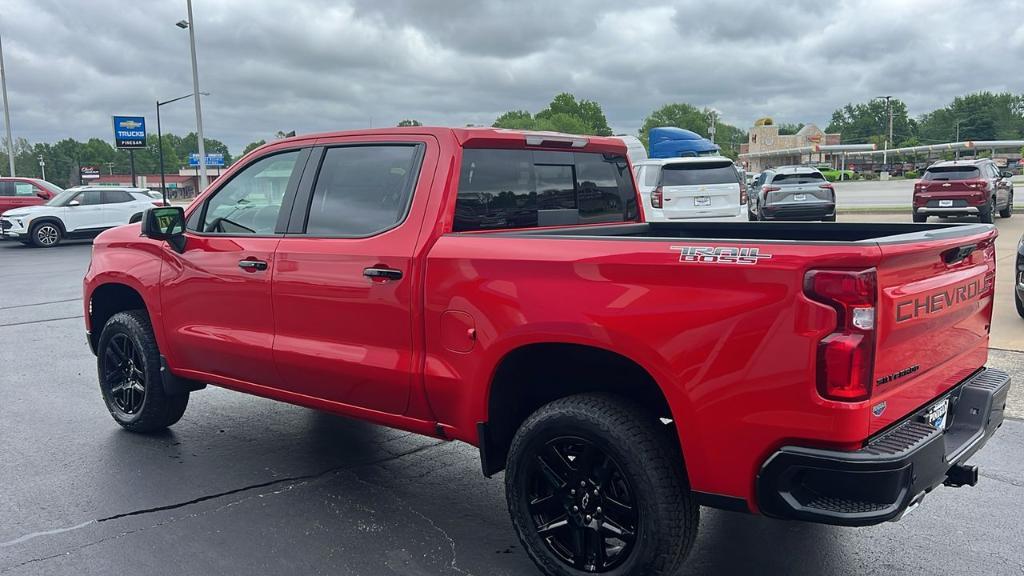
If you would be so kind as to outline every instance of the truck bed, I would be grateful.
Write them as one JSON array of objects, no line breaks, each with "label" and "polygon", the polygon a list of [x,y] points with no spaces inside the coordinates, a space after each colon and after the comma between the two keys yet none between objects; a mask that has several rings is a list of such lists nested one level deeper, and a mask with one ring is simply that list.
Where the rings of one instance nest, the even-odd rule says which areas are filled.
[{"label": "truck bed", "polygon": [[668,222],[664,223],[641,223],[629,224],[540,228],[514,231],[485,233],[489,235],[514,236],[579,237],[602,238],[705,239],[728,241],[750,240],[759,242],[878,243],[898,243],[925,240],[936,240],[976,234],[984,231],[989,225],[980,224],[853,223],[726,222]]}]

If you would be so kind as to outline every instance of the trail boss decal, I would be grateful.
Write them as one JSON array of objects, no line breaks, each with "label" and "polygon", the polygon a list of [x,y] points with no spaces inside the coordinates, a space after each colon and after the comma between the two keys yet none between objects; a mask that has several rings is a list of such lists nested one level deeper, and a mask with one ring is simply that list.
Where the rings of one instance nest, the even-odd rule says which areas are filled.
[{"label": "trail boss decal", "polygon": [[984,280],[979,279],[941,291],[896,302],[896,322],[902,322],[938,313],[945,309],[952,308],[966,303],[982,294],[986,294],[990,290],[992,281],[989,277]]},{"label": "trail boss decal", "polygon": [[680,251],[679,262],[711,263],[730,264],[753,265],[762,259],[770,259],[773,255],[760,253],[757,247],[704,247],[682,246],[670,246],[671,250]]}]

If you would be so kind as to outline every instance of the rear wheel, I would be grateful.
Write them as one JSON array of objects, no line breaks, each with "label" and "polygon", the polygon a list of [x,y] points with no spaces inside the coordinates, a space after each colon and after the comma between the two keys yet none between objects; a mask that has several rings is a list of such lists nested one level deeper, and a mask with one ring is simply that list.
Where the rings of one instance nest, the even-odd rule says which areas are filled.
[{"label": "rear wheel", "polygon": [[1016,308],[1018,315],[1024,318],[1024,304],[1018,291],[1015,288],[1014,292],[1014,296]]},{"label": "rear wheel", "polygon": [[578,575],[583,573],[672,575],[690,552],[697,530],[700,514],[686,483],[682,461],[668,433],[652,415],[625,400],[606,395],[584,394],[553,401],[532,414],[517,432],[510,448],[506,478],[506,497],[513,524],[527,552],[544,573],[550,576]]},{"label": "rear wheel", "polygon": [[58,245],[62,238],[62,233],[60,228],[57,224],[48,221],[34,225],[30,232],[30,237],[33,244],[38,247],[50,247]]},{"label": "rear wheel", "polygon": [[134,432],[149,432],[161,430],[177,422],[182,416],[187,406],[189,396],[187,392],[170,396],[164,392],[160,374],[160,355],[148,316],[141,309],[114,314],[104,325],[97,348],[97,366],[101,392],[109,412],[119,425]]},{"label": "rear wheel", "polygon": [[913,219],[913,222],[918,223],[922,223],[927,222],[928,216],[925,214],[920,214],[914,211],[912,215]]},{"label": "rear wheel", "polygon": [[999,212],[1001,218],[1009,218],[1012,216],[1013,202],[1013,196],[1012,191],[1008,197],[1007,204],[1005,208]]},{"label": "rear wheel", "polygon": [[747,211],[748,221],[757,221],[758,219],[756,214],[752,211],[750,206],[748,205]]},{"label": "rear wheel", "polygon": [[979,214],[979,220],[983,223],[993,224],[996,211],[996,203],[994,195],[990,200],[987,207],[982,208]]}]

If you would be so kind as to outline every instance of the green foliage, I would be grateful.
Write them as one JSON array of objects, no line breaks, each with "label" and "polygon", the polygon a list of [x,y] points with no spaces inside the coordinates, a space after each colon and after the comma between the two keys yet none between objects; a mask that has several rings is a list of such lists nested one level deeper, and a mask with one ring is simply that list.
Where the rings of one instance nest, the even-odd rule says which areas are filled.
[{"label": "green foliage", "polygon": [[918,171],[914,170],[909,170],[911,171],[906,171],[904,174],[904,178],[909,179],[916,179],[920,178],[920,174]]},{"label": "green foliage", "polygon": [[[876,143],[881,149],[888,135],[888,114],[885,100],[874,99],[864,103],[847,105],[834,111],[830,122],[825,131],[829,133],[841,133],[843,143]],[[894,98],[890,101],[893,117],[893,142],[900,142],[917,134],[917,123],[908,116],[906,104]]]},{"label": "green foliage", "polygon": [[[62,187],[68,187],[79,183],[79,166],[94,166],[103,173],[111,172],[125,174],[130,172],[130,151],[116,149],[107,141],[97,138],[82,142],[72,139],[64,139],[54,144],[46,143],[31,144],[23,138],[15,139],[15,168],[18,175],[42,177],[38,156],[43,156],[48,180]],[[159,173],[159,151],[163,147],[165,172],[176,173],[180,167],[187,166],[189,154],[197,151],[197,138],[194,132],[182,137],[171,134],[164,134],[162,143],[154,133],[147,136],[147,148],[134,150],[136,173]],[[224,155],[225,165],[230,165],[232,157],[226,145],[217,139],[204,138],[206,154],[219,153]],[[6,175],[8,165],[5,145],[0,155],[0,170]]]},{"label": "green foliage", "polygon": [[[639,132],[639,138],[644,145],[648,147],[648,135],[651,128],[660,127],[676,127],[689,130],[708,138],[710,123],[710,109],[700,109],[688,103],[674,103],[666,105],[651,113],[645,120]],[[718,121],[716,125],[715,141],[722,149],[723,154],[733,159],[737,158],[740,144],[747,142],[747,133],[737,127]]]},{"label": "green foliage", "polygon": [[953,141],[956,137],[956,127],[959,120],[960,134],[959,141],[1019,139],[1024,137],[1024,97],[1008,93],[979,92],[955,98],[949,105],[921,116],[919,134],[922,140],[929,142],[940,142]]},{"label": "green foliage", "polygon": [[493,127],[511,129],[553,131],[575,134],[610,136],[612,132],[603,111],[597,102],[586,100],[578,100],[570,93],[561,93],[554,97],[548,107],[533,115],[529,111],[517,110],[504,113],[495,120]]},{"label": "green foliage", "polygon": [[246,145],[243,151],[242,155],[248,154],[248,153],[257,148],[266,144],[266,142],[264,139],[260,139],[260,140],[252,142]]},{"label": "green foliage", "polygon": [[399,127],[409,127],[422,126],[422,123],[417,120],[413,119],[403,119],[396,125]]},{"label": "green foliage", "polygon": [[794,135],[798,133],[805,125],[804,123],[784,123],[779,125],[779,135]]}]

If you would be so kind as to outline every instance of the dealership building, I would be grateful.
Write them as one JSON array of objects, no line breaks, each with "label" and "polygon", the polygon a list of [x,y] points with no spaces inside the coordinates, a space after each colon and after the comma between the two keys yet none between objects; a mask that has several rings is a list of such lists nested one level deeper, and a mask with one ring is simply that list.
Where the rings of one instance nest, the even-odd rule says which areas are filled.
[{"label": "dealership building", "polygon": [[826,163],[837,166],[839,150],[832,149],[841,145],[841,135],[826,133],[812,123],[804,126],[794,135],[779,135],[779,126],[774,124],[752,126],[748,132],[748,143],[740,145],[740,159],[747,171],[758,172],[773,166],[816,163]]}]

